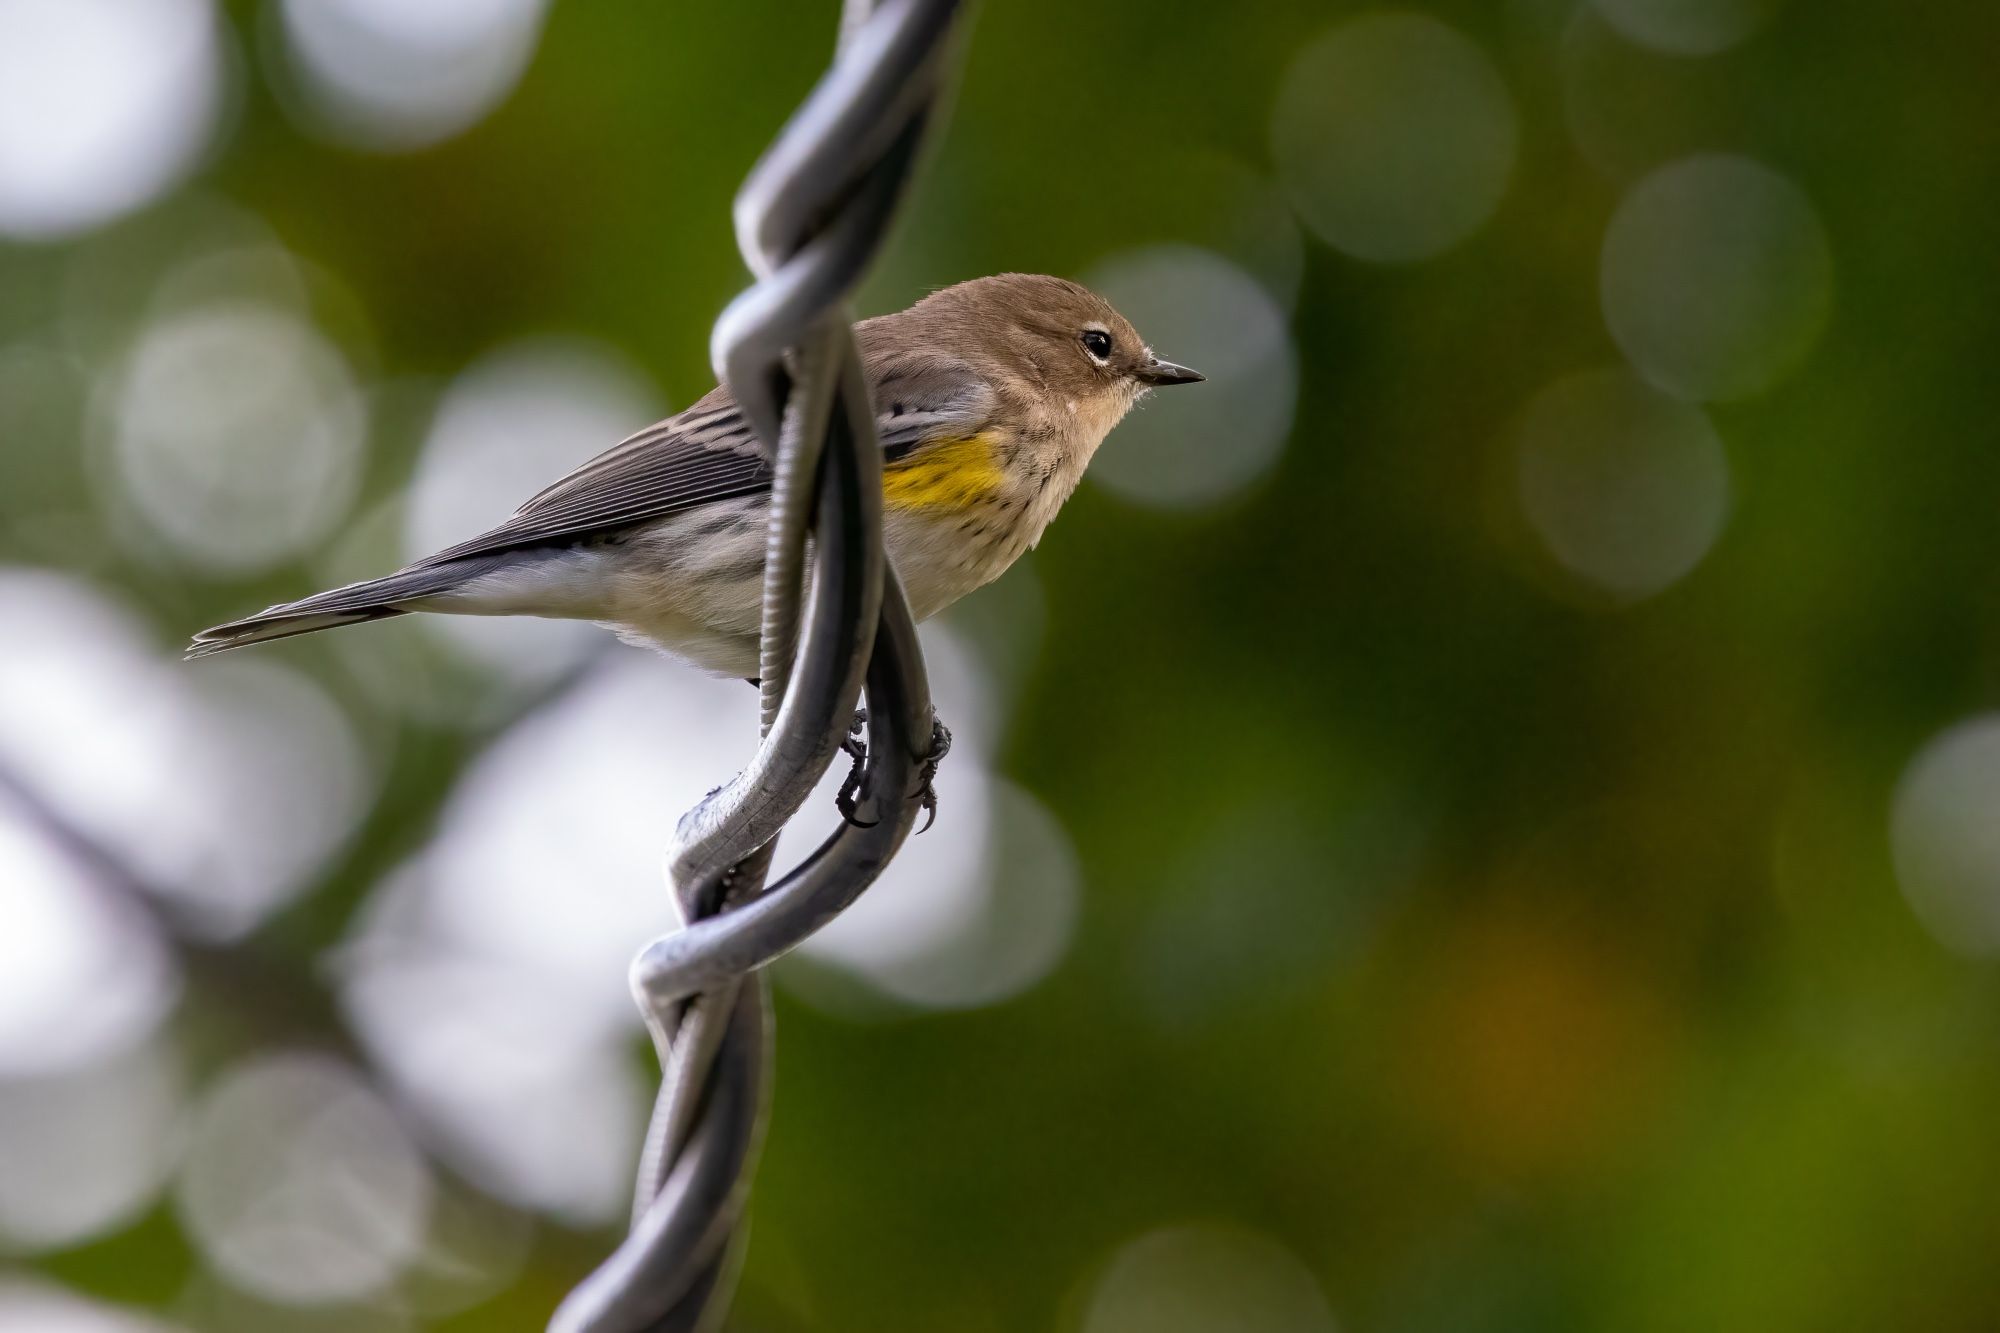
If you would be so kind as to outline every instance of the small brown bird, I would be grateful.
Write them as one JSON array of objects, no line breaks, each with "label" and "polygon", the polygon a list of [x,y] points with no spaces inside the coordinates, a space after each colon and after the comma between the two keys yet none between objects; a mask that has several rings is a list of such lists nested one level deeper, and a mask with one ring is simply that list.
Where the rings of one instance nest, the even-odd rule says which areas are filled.
[{"label": "small brown bird", "polygon": [[[1201,381],[1197,372],[1158,358],[1110,303],[1080,285],[1052,277],[1007,273],[943,288],[903,312],[859,323],[857,333],[884,449],[885,543],[917,618],[928,618],[996,577],[1039,541],[1109,432],[1149,388]],[[416,611],[477,615],[524,615],[597,621],[714,673],[755,677],[771,473],[767,455],[726,388],[718,387],[684,412],[637,433],[527,501],[508,522],[384,577],[323,592],[196,635],[189,656]]]}]

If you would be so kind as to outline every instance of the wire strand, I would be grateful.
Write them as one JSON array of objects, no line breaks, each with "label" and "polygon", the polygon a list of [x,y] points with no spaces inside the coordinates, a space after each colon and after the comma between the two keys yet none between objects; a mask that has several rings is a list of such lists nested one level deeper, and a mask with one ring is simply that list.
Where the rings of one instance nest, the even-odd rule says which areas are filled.
[{"label": "wire strand", "polygon": [[[712,342],[717,369],[772,461],[760,643],[760,744],[743,772],[680,818],[666,861],[681,929],[646,947],[632,965],[631,986],[661,1059],[662,1083],[640,1163],[631,1231],[615,1251],[564,1300],[549,1324],[554,1333],[660,1333],[713,1329],[723,1316],[743,1250],[742,1216],[765,1119],[771,1046],[769,984],[759,971],[838,915],[877,877],[908,836],[920,808],[934,724],[926,675],[909,608],[882,548],[882,450],[847,302],[880,250],[952,80],[966,5],[957,0],[847,0],[835,62],[746,180],[734,207],[740,246],[756,281],[718,319]],[[840,747],[865,687],[869,716],[858,808],[792,870],[767,887],[777,836],[795,818]]]}]

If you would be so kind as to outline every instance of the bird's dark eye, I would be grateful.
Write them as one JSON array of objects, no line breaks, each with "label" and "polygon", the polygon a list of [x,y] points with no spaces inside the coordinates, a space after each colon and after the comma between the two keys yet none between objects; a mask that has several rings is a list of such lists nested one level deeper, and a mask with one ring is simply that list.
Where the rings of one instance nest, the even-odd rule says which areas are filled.
[{"label": "bird's dark eye", "polygon": [[1112,342],[1110,336],[1102,330],[1088,329],[1081,334],[1081,342],[1089,354],[1100,361],[1108,359],[1112,349]]}]

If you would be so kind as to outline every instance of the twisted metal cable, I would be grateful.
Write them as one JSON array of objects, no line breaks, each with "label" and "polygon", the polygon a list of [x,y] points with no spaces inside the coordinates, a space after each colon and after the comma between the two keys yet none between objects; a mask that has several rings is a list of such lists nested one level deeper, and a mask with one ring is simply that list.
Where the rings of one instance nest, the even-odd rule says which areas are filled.
[{"label": "twisted metal cable", "polygon": [[[718,319],[712,343],[717,372],[774,458],[760,650],[762,743],[746,769],[682,817],[666,860],[681,928],[646,948],[632,966],[632,986],[662,1062],[662,1084],[640,1165],[632,1230],[616,1251],[561,1304],[550,1326],[554,1333],[654,1333],[712,1328],[720,1320],[743,1245],[742,1214],[762,1129],[770,1054],[769,990],[759,970],[838,915],[878,876],[912,828],[934,753],[934,718],[913,619],[881,546],[881,447],[846,301],[878,252],[953,73],[962,0],[847,0],[836,61],[738,192],[735,215],[739,245],[756,281]],[[765,887],[778,834],[797,813],[840,748],[864,686],[868,702],[867,751],[854,813],[779,882]]]}]

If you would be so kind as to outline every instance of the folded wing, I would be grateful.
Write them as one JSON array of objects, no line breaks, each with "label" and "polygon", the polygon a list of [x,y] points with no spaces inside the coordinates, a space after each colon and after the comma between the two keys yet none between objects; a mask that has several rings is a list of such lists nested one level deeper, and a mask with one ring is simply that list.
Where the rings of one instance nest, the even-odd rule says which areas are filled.
[{"label": "folded wing", "polygon": [[[440,564],[505,550],[564,543],[628,528],[708,503],[767,491],[771,483],[770,461],[725,389],[717,389],[682,413],[637,432],[530,499],[506,523],[418,563]],[[878,432],[889,464],[919,456],[928,446],[973,436],[991,423],[993,391],[963,365],[927,359],[912,363],[886,357],[874,374]]]}]

